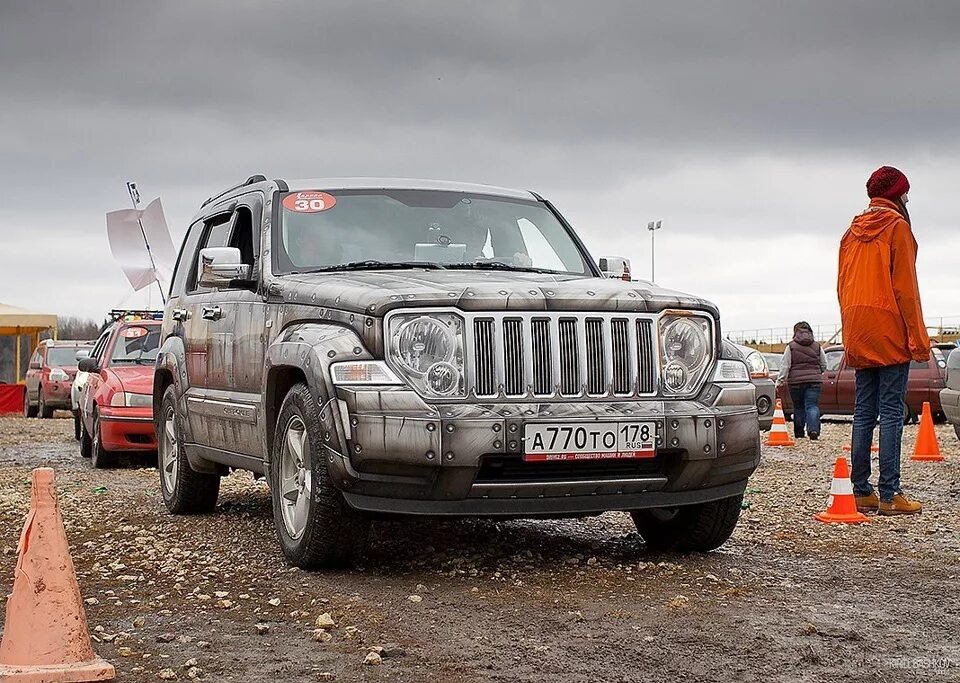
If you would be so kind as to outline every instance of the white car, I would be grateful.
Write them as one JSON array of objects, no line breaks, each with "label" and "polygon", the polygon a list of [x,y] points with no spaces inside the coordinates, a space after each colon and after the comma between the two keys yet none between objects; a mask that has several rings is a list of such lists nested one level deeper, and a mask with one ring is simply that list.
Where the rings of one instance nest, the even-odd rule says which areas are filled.
[{"label": "white car", "polygon": [[[86,383],[89,373],[78,370],[71,387],[71,410],[74,419],[75,435],[76,440],[80,440],[80,402],[82,391]],[[77,362],[90,356],[92,348],[85,348],[77,351],[76,356]]]}]

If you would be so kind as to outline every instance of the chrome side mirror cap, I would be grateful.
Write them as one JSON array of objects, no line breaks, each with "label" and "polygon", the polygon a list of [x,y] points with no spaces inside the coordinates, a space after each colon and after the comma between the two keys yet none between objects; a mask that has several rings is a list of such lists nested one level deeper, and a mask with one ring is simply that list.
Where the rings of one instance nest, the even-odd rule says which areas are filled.
[{"label": "chrome side mirror cap", "polygon": [[200,250],[199,256],[197,281],[200,287],[209,288],[227,288],[249,283],[252,278],[252,265],[241,263],[241,254],[239,249],[234,247],[209,247]]},{"label": "chrome side mirror cap", "polygon": [[599,267],[602,273],[603,277],[613,279],[621,279],[625,281],[632,281],[630,260],[622,257],[601,257],[599,260]]}]

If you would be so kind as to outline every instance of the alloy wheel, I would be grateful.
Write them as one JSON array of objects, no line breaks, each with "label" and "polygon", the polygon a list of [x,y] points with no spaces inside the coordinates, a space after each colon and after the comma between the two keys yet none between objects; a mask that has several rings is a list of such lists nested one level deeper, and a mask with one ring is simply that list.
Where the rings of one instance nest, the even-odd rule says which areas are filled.
[{"label": "alloy wheel", "polygon": [[177,479],[179,463],[179,450],[174,411],[172,407],[168,407],[164,416],[163,427],[163,433],[160,446],[160,462],[161,474],[166,490],[171,493],[175,490]]},{"label": "alloy wheel", "polygon": [[280,462],[279,476],[281,514],[286,531],[292,539],[299,539],[306,529],[312,492],[312,472],[309,440],[304,422],[301,417],[295,415],[290,418],[283,432],[283,443]]}]

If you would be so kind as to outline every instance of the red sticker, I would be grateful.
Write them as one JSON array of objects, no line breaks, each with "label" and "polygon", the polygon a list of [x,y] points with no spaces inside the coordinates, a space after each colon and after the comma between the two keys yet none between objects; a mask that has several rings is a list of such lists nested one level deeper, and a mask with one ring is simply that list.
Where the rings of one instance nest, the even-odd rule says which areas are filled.
[{"label": "red sticker", "polygon": [[145,328],[141,327],[130,327],[123,330],[122,334],[123,338],[128,339],[136,339],[147,335],[149,331]]},{"label": "red sticker", "polygon": [[285,209],[298,213],[315,213],[324,211],[333,207],[336,203],[336,198],[326,192],[318,191],[302,191],[289,194],[284,198],[282,203]]}]

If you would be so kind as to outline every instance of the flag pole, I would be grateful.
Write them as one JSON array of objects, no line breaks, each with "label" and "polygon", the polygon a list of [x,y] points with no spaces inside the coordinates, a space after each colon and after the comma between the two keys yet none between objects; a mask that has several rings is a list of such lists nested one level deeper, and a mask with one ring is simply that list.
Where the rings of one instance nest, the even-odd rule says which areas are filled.
[{"label": "flag pole", "polygon": [[[166,304],[166,299],[156,266],[145,231],[139,215],[137,220],[153,271],[156,277],[156,281],[164,307]],[[140,211],[140,196],[135,183],[127,181],[126,184],[134,209]]]}]

